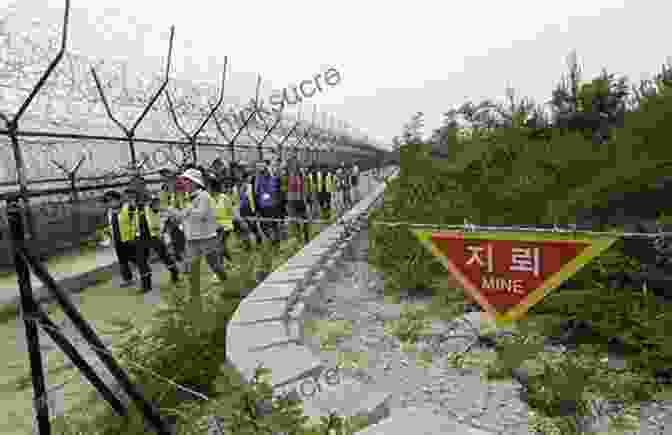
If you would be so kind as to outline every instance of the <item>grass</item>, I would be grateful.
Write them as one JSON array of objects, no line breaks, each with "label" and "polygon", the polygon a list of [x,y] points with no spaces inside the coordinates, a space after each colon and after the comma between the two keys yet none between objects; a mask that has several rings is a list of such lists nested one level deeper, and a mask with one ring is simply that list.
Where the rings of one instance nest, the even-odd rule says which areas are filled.
[{"label": "grass", "polygon": [[[3,343],[3,358],[6,363],[0,375],[0,408],[6,411],[7,416],[0,424],[0,433],[11,435],[24,434],[31,430],[32,406],[32,385],[25,381],[30,369],[26,352],[17,344],[24,340],[20,335],[24,331],[16,327],[17,322],[8,321],[0,326],[0,339]],[[157,306],[145,303],[142,295],[137,294],[137,290],[117,288],[109,283],[105,283],[87,290],[86,296],[81,299],[79,310],[99,335],[113,332],[113,321],[119,318],[130,317],[137,325],[147,321]],[[59,349],[43,354],[43,363],[47,372],[47,385],[56,385],[67,381],[75,372],[64,367],[67,357]],[[94,390],[81,375],[77,375],[72,382],[66,384],[63,390],[63,397],[66,410],[83,405],[80,400]],[[51,303],[48,310],[53,321],[59,323],[65,317],[62,311]],[[167,274],[162,277],[162,281],[167,280]]]},{"label": "grass", "polygon": [[336,343],[339,338],[347,337],[352,334],[352,322],[348,320],[316,320],[314,328],[315,335],[319,336],[322,351],[336,350]]},{"label": "grass", "polygon": [[[0,339],[4,342],[3,357],[6,364],[0,375],[0,407],[7,417],[0,422],[0,433],[7,435],[25,434],[31,431],[32,409],[32,386],[30,380],[28,359],[25,350],[16,343],[21,342],[23,330],[17,327],[16,306],[0,308]],[[100,277],[105,282],[89,288],[80,295],[79,310],[99,335],[113,335],[116,331],[117,320],[128,319],[141,328],[148,324],[161,304],[147,304],[143,295],[132,289],[120,289],[110,282],[111,274]],[[95,395],[95,391],[79,373],[65,365],[67,357],[58,349],[43,353],[45,371],[48,385],[65,384],[62,393],[66,415],[100,415],[108,409],[107,403]],[[74,266],[83,270],[91,268],[91,262],[70,255],[48,259],[45,264],[50,272],[55,273],[72,270]],[[276,256],[270,259],[272,269],[278,268],[302,243],[291,239],[282,244]],[[231,251],[240,264],[252,264],[262,252],[269,253],[263,248],[249,255],[241,253],[239,244],[234,242]],[[57,304],[43,303],[43,307],[55,323],[59,323],[65,317]],[[163,272],[157,283],[162,296],[175,289],[168,282],[168,272]],[[221,290],[227,299],[229,293],[233,301],[240,298],[240,289],[223,284]],[[16,287],[16,279],[13,273],[0,274],[0,283],[10,288]],[[210,286],[210,270],[207,266],[201,267],[204,292]],[[317,224],[312,226],[312,236],[322,229]],[[236,270],[229,273],[232,284],[236,281]],[[95,420],[97,425],[107,421],[103,418]]]},{"label": "grass", "polygon": [[[17,327],[16,306],[4,308],[0,313],[0,339],[5,345],[3,349],[3,358],[6,364],[0,375],[0,409],[6,412],[7,417],[0,424],[0,432],[4,435],[18,435],[30,432],[32,415],[32,388],[27,355],[24,347],[17,344],[24,340],[22,336],[23,329]],[[80,297],[79,310],[99,335],[114,334],[117,319],[131,319],[135,325],[143,325],[149,322],[153,314],[160,305],[146,303],[143,295],[135,289],[120,289],[109,281],[87,289]],[[90,396],[95,390],[77,371],[65,366],[67,357],[57,349],[43,354],[47,383],[53,386],[70,380],[63,389],[64,408],[67,414],[79,411],[92,412],[97,409],[103,410],[107,405],[102,399],[91,403]],[[92,266],[89,260],[70,256],[65,258],[55,258],[46,264],[50,272],[63,271],[76,265],[82,270]],[[271,261],[273,270],[284,263],[286,259],[301,243],[291,238],[282,244],[277,255]],[[60,322],[66,317],[56,303],[42,303],[43,307],[55,323]],[[239,244],[235,242],[230,245],[232,254],[242,262],[254,261],[253,257],[258,256],[260,252],[255,252],[250,255],[243,253]],[[156,282],[162,295],[175,288],[169,283],[169,273],[163,269]],[[211,285],[211,274],[208,267],[203,265],[201,269],[204,290]],[[222,291],[231,292],[232,298],[240,298],[240,291],[224,287]]]}]

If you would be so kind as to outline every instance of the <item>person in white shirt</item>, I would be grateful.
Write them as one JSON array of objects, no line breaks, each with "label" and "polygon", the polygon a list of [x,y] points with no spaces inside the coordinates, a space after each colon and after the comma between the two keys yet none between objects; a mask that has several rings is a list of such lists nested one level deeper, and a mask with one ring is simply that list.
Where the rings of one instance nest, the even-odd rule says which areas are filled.
[{"label": "person in white shirt", "polygon": [[221,251],[221,244],[217,236],[218,226],[211,196],[206,189],[202,174],[199,170],[191,168],[185,171],[180,177],[179,181],[180,187],[191,194],[192,199],[188,207],[182,210],[168,209],[171,215],[183,223],[185,236],[187,241],[185,251],[184,272],[191,275],[191,281],[192,295],[200,291],[200,264],[204,256],[212,271],[216,274],[221,283],[228,278],[222,262]]}]

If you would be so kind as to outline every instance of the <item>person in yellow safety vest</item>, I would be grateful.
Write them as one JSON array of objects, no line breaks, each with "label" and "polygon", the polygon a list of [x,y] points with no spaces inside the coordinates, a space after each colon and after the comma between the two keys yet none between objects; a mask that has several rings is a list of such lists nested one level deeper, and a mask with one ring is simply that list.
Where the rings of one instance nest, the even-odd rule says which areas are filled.
[{"label": "person in yellow safety vest", "polygon": [[304,200],[306,205],[307,211],[307,215],[312,218],[314,217],[314,205],[313,186],[313,182],[312,175],[309,169],[305,167],[300,167],[300,173],[303,180],[304,190]]},{"label": "person in yellow safety vest", "polygon": [[150,239],[145,251],[145,258],[149,258],[149,254],[153,251],[158,255],[160,259],[171,273],[171,281],[175,283],[179,282],[179,272],[176,264],[174,260],[170,255],[167,247],[163,240],[162,235],[160,208],[160,198],[151,198],[149,205],[145,205],[145,215],[148,223]]},{"label": "person in yellow safety vest", "polygon": [[239,215],[241,224],[239,230],[241,230],[240,235],[246,250],[251,249],[250,240],[250,236],[253,235],[258,246],[262,243],[262,236],[257,222],[249,220],[249,218],[255,218],[257,214],[254,191],[254,177],[248,173],[244,174],[238,191],[239,201]]},{"label": "person in yellow safety vest", "polygon": [[327,188],[326,177],[326,172],[323,167],[316,171],[316,186],[318,194],[319,203],[321,211],[321,215],[324,217],[328,210],[329,205],[330,201],[330,195]]},{"label": "person in yellow safety vest", "polygon": [[336,198],[337,190],[336,177],[332,170],[326,170],[325,183],[325,187],[328,193],[329,202],[327,204],[327,209],[329,217],[333,216],[334,208],[334,199]]},{"label": "person in yellow safety vest", "polygon": [[[140,194],[137,188],[129,188],[124,191],[125,203],[121,213],[123,231],[123,238],[128,239],[127,243],[130,260],[137,266],[140,277],[142,289],[148,291],[152,289],[151,280],[151,270],[148,259],[146,247],[141,244],[141,237],[140,215],[145,213],[143,209],[142,214],[137,205],[139,201],[138,194]],[[128,218],[128,224],[125,223]]]},{"label": "person in yellow safety vest", "polygon": [[334,179],[336,186],[336,190],[334,194],[332,194],[332,208],[336,213],[337,217],[341,215],[345,206],[343,191],[344,191],[343,176],[343,172],[341,168],[337,168],[335,172]]},{"label": "person in yellow safety vest", "polygon": [[302,236],[304,244],[310,242],[310,227],[306,220],[308,221],[306,199],[305,180],[301,173],[301,169],[297,160],[290,160],[288,167],[289,174],[288,195],[288,202],[287,209],[289,215],[293,218],[302,220],[305,222],[295,222],[293,226],[298,237]]},{"label": "person in yellow safety vest", "polygon": [[[231,192],[225,192],[221,181],[216,181],[212,183],[212,197],[211,195],[212,206],[215,212],[216,221],[219,227],[217,231],[221,241],[222,249],[221,251],[222,257],[227,259],[230,264],[233,260],[228,248],[228,240],[233,229],[233,214],[234,201]],[[218,279],[216,275],[213,279]]]},{"label": "person in yellow safety vest", "polygon": [[108,208],[107,215],[108,225],[105,230],[113,245],[118,259],[120,272],[122,280],[120,284],[121,287],[128,287],[134,285],[134,277],[130,265],[134,260],[134,253],[132,247],[132,242],[134,239],[135,230],[132,226],[133,222],[130,218],[128,205],[120,193],[116,191],[109,191],[104,194],[103,201]]},{"label": "person in yellow safety vest", "polygon": [[249,227],[249,223],[242,217],[241,212],[242,203],[241,198],[251,192],[251,186],[246,185],[243,179],[245,175],[238,172],[237,178],[234,180],[234,184],[232,188],[233,212],[233,226],[234,230],[246,251],[251,251],[251,246],[249,238],[252,231]]}]

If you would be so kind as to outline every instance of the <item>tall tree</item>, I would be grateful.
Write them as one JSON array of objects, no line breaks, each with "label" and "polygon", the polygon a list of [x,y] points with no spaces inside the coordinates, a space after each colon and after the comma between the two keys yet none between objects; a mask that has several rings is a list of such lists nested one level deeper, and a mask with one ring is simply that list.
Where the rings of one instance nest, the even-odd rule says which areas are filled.
[{"label": "tall tree", "polygon": [[608,74],[604,69],[601,75],[589,82],[579,84],[580,72],[576,60],[576,55],[573,51],[569,57],[568,65],[570,70],[568,79],[564,79],[553,92],[550,103],[554,109],[555,115],[554,124],[564,130],[577,131],[582,131],[591,136],[595,144],[603,143],[612,137],[612,127],[622,126],[626,106],[626,100],[629,93],[625,77],[616,79],[614,74]]},{"label": "tall tree", "polygon": [[409,122],[404,125],[403,130],[402,136],[403,144],[407,145],[410,144],[419,144],[424,143],[424,112],[416,112],[411,118]]},{"label": "tall tree", "polygon": [[460,126],[457,120],[458,115],[457,110],[452,109],[443,114],[443,118],[441,126],[433,131],[430,141],[434,150],[439,153],[446,155],[455,151],[459,148],[460,144],[459,134]]}]

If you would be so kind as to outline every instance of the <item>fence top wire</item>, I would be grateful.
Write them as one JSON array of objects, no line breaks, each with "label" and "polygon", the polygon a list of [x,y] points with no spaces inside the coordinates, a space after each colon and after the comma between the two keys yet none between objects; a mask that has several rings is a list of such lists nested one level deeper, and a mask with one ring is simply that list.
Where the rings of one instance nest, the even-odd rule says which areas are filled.
[{"label": "fence top wire", "polygon": [[566,228],[555,227],[553,228],[546,228],[519,226],[485,226],[466,223],[462,225],[430,224],[401,221],[387,221],[371,220],[370,222],[374,225],[393,227],[400,227],[433,229],[438,231],[445,230],[462,230],[466,232],[473,232],[477,231],[492,232],[500,231],[513,232],[547,232],[569,234],[581,234],[606,237],[633,238],[641,237],[648,238],[671,237],[672,233],[660,231],[656,233],[624,232],[602,232],[580,229],[572,227]]},{"label": "fence top wire", "polygon": [[[66,54],[70,1],[66,0],[65,10],[59,51],[21,106],[13,119],[0,112],[0,118],[6,123],[6,129],[0,129],[0,135],[10,136],[14,142],[17,137],[37,137],[85,140],[117,140],[128,141],[131,146],[131,157],[134,173],[140,169],[136,161],[132,142],[177,143],[169,140],[155,140],[135,138],[135,131],[164,89],[169,100],[166,87],[170,71],[174,31],[172,25],[165,75],[158,91],[152,96],[142,112],[129,129],[125,126],[113,115],[97,75],[94,67],[90,68],[101,101],[109,118],[126,134],[125,138],[119,137],[18,130],[18,121],[60,61]],[[314,105],[313,121],[303,134],[297,132],[301,122],[299,113],[299,122],[291,128],[281,127],[282,113],[278,114],[277,118],[270,129],[260,110],[259,99],[259,90],[262,78],[259,74],[253,110],[227,146],[233,151],[236,148],[250,149],[256,146],[258,150],[274,150],[274,147],[261,147],[269,137],[281,147],[294,135],[296,141],[293,145],[295,151],[305,140],[310,144],[304,151],[335,151],[333,150],[319,150],[313,140],[324,142],[325,149],[328,143],[335,144],[337,137],[328,129],[314,127],[316,107]],[[225,145],[212,143],[202,144],[194,141],[211,117],[219,125],[215,114],[223,98],[224,84],[228,58],[225,58],[224,72],[220,92],[220,98],[214,107],[210,107],[207,115],[194,134],[188,135],[189,143],[180,143],[180,145],[192,145],[193,154],[195,154],[195,145],[201,146],[224,147]],[[263,122],[265,133],[262,140],[253,135],[249,136],[256,143],[247,145],[235,145],[235,141],[243,130],[249,133],[249,122],[254,118],[259,118]],[[378,148],[351,137],[342,136],[340,145],[350,147],[349,154],[353,153],[352,149],[368,152],[381,152]],[[18,184],[25,197],[28,181],[21,161],[17,160],[17,182],[4,184],[14,185]],[[62,162],[57,162],[52,159],[52,164],[57,165],[69,178],[57,181],[69,181],[81,166],[82,160],[68,170]],[[271,134],[277,127],[288,132],[280,142]],[[179,123],[175,123],[182,132],[186,133]],[[224,129],[218,128],[221,134]],[[122,173],[121,177],[129,176]],[[312,154],[314,159],[317,154]],[[32,182],[41,180],[29,180]]]},{"label": "fence top wire", "polygon": [[171,100],[168,88],[164,91],[168,105],[169,110],[175,125],[178,129],[190,142],[194,142],[196,138],[201,132],[207,123],[218,109],[223,101],[228,61],[228,56],[225,56],[221,85],[219,94],[219,98],[216,103],[211,109],[207,116],[201,123],[192,133],[188,133],[179,122]]}]

